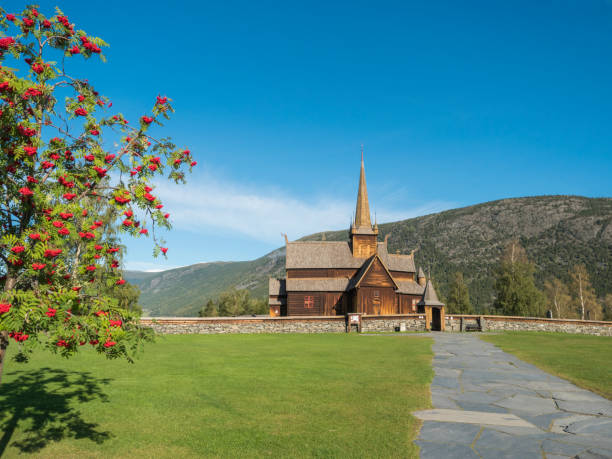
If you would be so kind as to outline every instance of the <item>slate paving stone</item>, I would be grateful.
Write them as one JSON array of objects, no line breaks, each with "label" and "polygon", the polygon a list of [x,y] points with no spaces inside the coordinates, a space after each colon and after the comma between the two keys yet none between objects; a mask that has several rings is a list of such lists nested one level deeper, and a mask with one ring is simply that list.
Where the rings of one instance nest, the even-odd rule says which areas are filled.
[{"label": "slate paving stone", "polygon": [[[433,348],[435,355],[433,361],[435,376],[431,389],[434,409],[458,410],[451,422],[425,421],[417,443],[422,446],[421,457],[434,458],[477,457],[501,459],[505,457],[549,459],[564,457],[599,458],[604,457],[612,459],[612,402],[541,370],[472,335],[464,334],[437,334],[431,334],[435,341]],[[507,413],[516,417],[516,426],[490,425],[480,424],[486,420],[494,420],[502,416],[494,413]],[[471,443],[480,431],[476,443],[470,448]],[[460,414],[461,411],[472,412],[470,416]]]},{"label": "slate paving stone", "polygon": [[536,439],[527,439],[504,433],[489,429],[484,429],[477,441],[474,448],[478,451],[481,449],[498,449],[502,450],[519,449],[527,449],[536,452],[540,450],[542,442]]},{"label": "slate paving stone", "polygon": [[432,392],[432,401],[433,405],[437,408],[450,409],[460,409],[461,407],[454,401],[450,397]]},{"label": "slate paving stone", "polygon": [[552,440],[544,440],[542,443],[542,450],[546,453],[548,458],[548,453],[552,453],[564,455],[572,457],[586,450],[587,447],[579,445],[574,445]]},{"label": "slate paving stone", "polygon": [[608,458],[612,458],[612,450],[610,449],[605,449],[607,450],[596,448],[591,448],[586,452],[593,454],[598,454],[603,457]]},{"label": "slate paving stone", "polygon": [[611,403],[608,400],[596,394],[590,392],[584,391],[570,391],[566,392],[558,391],[552,391],[550,396],[556,400],[569,401],[588,401],[597,402],[605,404]]},{"label": "slate paving stone", "polygon": [[481,448],[476,450],[482,459],[542,459],[542,455],[541,451],[535,451],[524,448],[517,447],[506,450],[493,449]]},{"label": "slate paving stone", "polygon": [[[455,402],[461,409],[469,411],[489,412],[494,413],[507,413],[508,411],[507,409],[493,405],[483,403],[479,403],[460,401]],[[434,404],[434,406],[438,406]]]},{"label": "slate paving stone", "polygon": [[597,449],[591,449],[587,451],[580,454],[576,456],[576,459],[608,459],[612,457],[612,451],[601,450]]},{"label": "slate paving stone", "polygon": [[547,399],[539,397],[532,397],[520,394],[522,395],[517,395],[504,400],[495,402],[495,405],[506,408],[513,412],[520,412],[535,415],[547,414],[557,412],[558,409],[555,403],[552,399]]},{"label": "slate paving stone", "polygon": [[435,386],[432,384],[431,390],[433,394],[437,394],[454,398],[455,397],[461,394],[460,388],[457,388],[453,389],[440,386]]},{"label": "slate paving stone", "polygon": [[606,450],[612,450],[612,437],[607,437],[594,435],[584,434],[577,435],[571,434],[565,434],[559,441],[566,443],[578,445],[582,445],[591,448],[598,448]]},{"label": "slate paving stone", "polygon": [[572,423],[565,430],[570,433],[577,434],[589,434],[612,437],[612,418],[604,418],[594,417],[590,419],[586,419]]},{"label": "slate paving stone", "polygon": [[583,390],[572,384],[567,382],[557,382],[553,381],[549,382],[543,381],[528,381],[525,385],[535,390],[547,390],[570,391],[581,391]]},{"label": "slate paving stone", "polygon": [[[501,389],[495,389],[487,391],[488,394],[498,397],[498,401],[520,395],[537,398],[542,398],[542,396],[539,392],[533,391],[529,389],[525,389],[518,387],[510,388],[505,390]],[[549,395],[547,398],[552,399]]]},{"label": "slate paving stone", "polygon": [[568,416],[566,412],[557,412],[556,413],[544,414],[546,415],[531,416],[523,415],[522,418],[542,429],[548,431],[552,425],[555,420]]},{"label": "slate paving stone", "polygon": [[420,459],[438,459],[442,458],[449,459],[477,459],[480,457],[468,446],[459,444],[445,443],[447,444],[439,443],[433,443],[419,440],[415,443],[420,447]]},{"label": "slate paving stone", "polygon": [[559,408],[565,411],[576,413],[600,415],[612,417],[612,402],[607,403],[588,401],[566,401],[558,400],[557,404]]},{"label": "slate paving stone", "polygon": [[469,445],[473,442],[481,428],[477,425],[458,423],[451,423],[431,421],[425,421],[421,429],[421,434],[420,436],[423,440],[431,442],[439,442],[443,443],[447,442],[458,443]]},{"label": "slate paving stone", "polygon": [[592,419],[592,416],[575,414],[570,413],[563,411],[559,411],[565,415],[554,421],[551,428],[551,432],[562,433],[566,433],[568,427],[572,424],[580,421]]},{"label": "slate paving stone", "polygon": [[456,396],[456,400],[459,402],[471,402],[476,403],[487,404],[498,401],[506,397],[505,396],[495,395],[491,395],[485,392],[467,391],[464,386],[464,392]]},{"label": "slate paving stone", "polygon": [[435,374],[436,376],[449,377],[459,377],[461,373],[461,370],[457,369],[441,368],[436,368],[435,370]]},{"label": "slate paving stone", "polygon": [[453,378],[449,377],[435,376],[433,381],[432,384],[434,386],[440,386],[453,389],[454,388],[460,388],[460,385],[458,379],[453,377]]},{"label": "slate paving stone", "polygon": [[489,426],[493,429],[502,432],[510,434],[515,436],[519,436],[528,437],[526,436],[534,437],[538,437],[546,432],[536,427],[519,427],[505,426],[501,426],[495,425],[497,426]]}]

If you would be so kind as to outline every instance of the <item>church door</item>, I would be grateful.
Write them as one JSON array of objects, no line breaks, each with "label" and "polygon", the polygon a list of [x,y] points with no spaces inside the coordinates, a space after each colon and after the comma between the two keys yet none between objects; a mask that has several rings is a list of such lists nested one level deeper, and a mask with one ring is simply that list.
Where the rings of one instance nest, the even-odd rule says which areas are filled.
[{"label": "church door", "polygon": [[433,307],[435,308],[432,308],[432,331],[441,331],[441,310],[438,308]]}]

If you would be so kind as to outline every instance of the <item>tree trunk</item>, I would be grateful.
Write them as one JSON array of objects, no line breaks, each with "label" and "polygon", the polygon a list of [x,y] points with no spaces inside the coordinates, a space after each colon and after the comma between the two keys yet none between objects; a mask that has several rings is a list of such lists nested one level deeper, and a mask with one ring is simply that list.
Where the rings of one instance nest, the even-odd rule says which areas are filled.
[{"label": "tree trunk", "polygon": [[557,314],[557,318],[561,318],[560,311],[560,307],[558,303],[557,294],[555,291],[554,304]]},{"label": "tree trunk", "polygon": [[583,295],[582,288],[582,279],[580,274],[578,275],[579,283],[579,291],[581,306],[581,320],[585,320],[585,308]]},{"label": "tree trunk", "polygon": [[[6,354],[6,348],[8,347],[9,341],[8,331],[0,331],[0,385],[1,383],[5,356]],[[14,288],[16,284],[16,279],[11,276],[7,276],[4,287],[5,292],[10,290]]]},{"label": "tree trunk", "polygon": [[8,338],[8,332],[4,331],[3,331],[1,332],[0,333],[0,383],[1,385],[4,362],[4,360],[6,353],[6,347],[7,349],[9,343]]}]

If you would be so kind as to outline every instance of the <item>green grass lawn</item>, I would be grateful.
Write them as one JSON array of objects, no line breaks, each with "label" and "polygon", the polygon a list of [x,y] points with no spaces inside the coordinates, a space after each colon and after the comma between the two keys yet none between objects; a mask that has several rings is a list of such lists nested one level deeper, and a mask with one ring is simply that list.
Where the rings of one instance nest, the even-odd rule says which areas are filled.
[{"label": "green grass lawn", "polygon": [[[160,336],[134,365],[121,361],[108,361],[89,351],[69,360],[41,351],[28,364],[19,364],[7,359],[3,382],[0,386],[0,456],[13,457],[26,453],[46,457],[189,457],[204,456],[227,457],[417,457],[418,451],[413,442],[419,423],[409,412],[430,407],[429,384],[433,376],[431,368],[431,339],[411,336],[320,335],[200,335]],[[14,354],[15,346],[10,345],[9,355]]]},{"label": "green grass lawn", "polygon": [[503,350],[511,353],[525,361],[533,364],[548,372],[573,382],[577,385],[595,392],[612,400],[612,337],[606,337],[557,333],[531,332],[505,332],[500,334],[480,336],[481,338],[498,346]]}]

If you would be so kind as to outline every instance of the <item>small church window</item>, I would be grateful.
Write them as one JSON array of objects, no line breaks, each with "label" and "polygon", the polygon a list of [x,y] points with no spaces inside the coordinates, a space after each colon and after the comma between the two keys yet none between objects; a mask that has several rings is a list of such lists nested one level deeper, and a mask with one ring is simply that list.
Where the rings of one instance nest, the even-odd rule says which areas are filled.
[{"label": "small church window", "polygon": [[373,294],[375,298],[380,298],[380,291],[378,290],[374,290]]},{"label": "small church window", "polygon": [[304,308],[306,309],[310,309],[314,308],[314,297],[312,296],[305,296],[304,299]]}]

